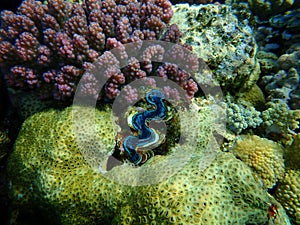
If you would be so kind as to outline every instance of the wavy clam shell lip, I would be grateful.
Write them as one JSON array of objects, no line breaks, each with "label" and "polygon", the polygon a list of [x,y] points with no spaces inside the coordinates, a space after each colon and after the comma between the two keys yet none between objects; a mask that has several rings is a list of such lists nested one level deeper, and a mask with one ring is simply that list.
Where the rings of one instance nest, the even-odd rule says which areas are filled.
[{"label": "wavy clam shell lip", "polygon": [[[215,118],[202,128],[204,120],[200,118],[207,118],[204,114],[212,109],[208,106],[203,106],[208,108],[205,112],[194,110],[191,106],[192,102],[184,87],[169,78],[151,75],[144,78],[133,80],[123,88],[113,102],[111,110],[111,120],[106,122],[112,125],[116,139],[114,147],[109,146],[100,138],[95,137],[95,146],[100,146],[96,149],[87,147],[85,141],[81,139],[80,135],[83,131],[80,130],[81,125],[83,118],[74,111],[73,118],[75,138],[79,148],[87,162],[97,171],[107,178],[121,184],[133,186],[139,186],[158,183],[176,173],[194,156],[196,150],[200,145],[206,148],[210,144],[205,142],[198,143],[199,137],[210,135],[209,130],[214,130],[214,127],[225,127],[214,124],[226,121],[224,118]],[[157,57],[154,59],[161,60],[156,63],[176,64],[178,68],[184,68],[188,74],[195,74],[194,80],[198,82],[198,87],[213,105],[221,101],[222,96],[222,90],[213,82],[209,82],[201,76],[208,76],[209,70],[204,64],[198,65],[191,65],[191,52],[181,46],[169,42],[159,41],[142,41],[137,47],[135,43],[123,44],[124,49],[117,48],[110,50],[110,55],[116,57],[125,50],[129,58],[134,57],[140,62],[144,62],[142,55],[145,49],[150,49],[151,46],[160,46],[164,49],[175,49],[186,56],[187,63],[181,56],[179,61],[175,55],[165,54],[163,58]],[[141,144],[136,148],[136,152],[142,153],[141,161],[145,162],[142,166],[137,166],[124,160],[124,148],[121,141],[118,143],[118,138],[122,136],[119,140],[123,140],[128,136],[137,136],[138,132],[134,128],[132,120],[136,113],[142,113],[152,109],[144,106],[146,95],[150,90],[160,90],[164,95],[164,101],[169,102],[165,107],[166,113],[162,122],[156,121],[147,121],[147,126],[154,131],[150,137],[146,140],[141,140]],[[94,67],[86,71],[87,74],[93,73],[97,81],[97,92],[99,96],[109,78],[111,77],[104,76],[106,69],[113,67],[126,68],[127,60],[119,60],[119,64],[107,65],[102,63],[101,58],[100,61],[94,62]],[[74,105],[84,105],[96,109],[97,97],[95,99],[95,92],[90,96],[81,89],[77,88],[73,103]],[[84,78],[79,81],[78,87],[84,86],[88,84]],[[116,158],[113,154],[117,146],[120,148],[120,153]],[[134,98],[129,99],[130,101],[126,98],[127,92],[134,93]],[[108,160],[117,166],[107,170]],[[165,171],[163,176],[157,177],[156,170]],[[99,130],[95,122],[91,129],[95,131],[95,135]],[[158,147],[162,149],[161,156],[153,149]],[[125,175],[119,176],[115,171],[124,170]],[[177,136],[167,135],[167,128]],[[95,115],[90,115],[89,121],[95,120]],[[177,125],[173,128],[168,128],[174,121]],[[136,174],[136,182],[129,182],[135,176]],[[143,99],[142,104],[136,104]],[[171,117],[176,113],[176,119]],[[149,97],[149,103],[153,97]],[[222,112],[220,116],[226,116]],[[93,141],[91,136],[89,143]],[[123,161],[119,160],[120,155]]]},{"label": "wavy clam shell lip", "polygon": [[147,103],[153,105],[156,109],[145,110],[141,112],[134,114],[131,118],[131,124],[134,129],[138,132],[138,136],[130,136],[126,137],[123,146],[124,149],[129,156],[129,160],[136,164],[140,164],[142,160],[141,152],[137,152],[137,150],[144,151],[150,150],[160,145],[165,138],[161,139],[159,134],[152,128],[147,125],[147,122],[162,120],[167,117],[166,112],[167,111],[164,101],[163,103],[164,95],[161,91],[157,90],[150,90],[146,95],[146,99]]}]

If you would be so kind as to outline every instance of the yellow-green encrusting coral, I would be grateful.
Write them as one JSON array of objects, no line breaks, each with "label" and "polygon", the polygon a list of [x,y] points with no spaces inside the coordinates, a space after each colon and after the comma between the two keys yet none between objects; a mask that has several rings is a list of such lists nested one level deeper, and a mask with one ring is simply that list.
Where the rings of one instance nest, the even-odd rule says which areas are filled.
[{"label": "yellow-green encrusting coral", "polygon": [[24,120],[30,116],[38,112],[40,112],[48,108],[50,108],[51,102],[53,106],[55,104],[54,103],[50,101],[38,99],[40,98],[33,92],[27,92],[25,93],[20,91],[16,91],[12,89],[9,89],[10,97],[12,104],[17,111],[20,117]]},{"label": "yellow-green encrusting coral", "polygon": [[[162,180],[158,183],[139,186],[123,185],[110,179],[93,168],[85,159],[82,153],[78,148],[72,125],[72,110],[85,111],[86,115],[95,111],[95,123],[97,127],[95,137],[107,144],[107,149],[97,149],[106,153],[112,151],[114,141],[113,130],[110,120],[110,111],[99,111],[94,109],[78,107],[73,107],[60,111],[52,110],[36,114],[26,120],[23,125],[8,163],[8,172],[13,203],[13,208],[18,211],[18,215],[26,214],[26,218],[35,218],[41,215],[49,215],[48,210],[52,211],[51,218],[52,224],[74,225],[95,224],[114,224],[118,225],[127,224],[133,225],[148,224],[156,225],[178,224],[191,225],[200,224],[204,225],[235,224],[264,224],[268,221],[267,213],[269,205],[276,202],[260,185],[253,176],[249,167],[229,153],[218,152],[213,162],[205,168],[201,168],[201,161],[203,157],[200,144],[188,162],[175,174]],[[165,156],[155,156],[138,169],[145,170],[152,168],[155,177],[160,177],[165,171],[155,170],[157,164],[168,159],[169,155]],[[115,167],[109,172],[117,177],[130,177],[134,180],[140,178],[132,176],[136,168],[127,164]],[[89,139],[91,123],[82,123],[86,132],[81,135],[85,139],[87,148],[93,148],[94,138]],[[172,163],[176,166],[177,162],[175,159]],[[180,150],[180,144],[176,147]],[[17,217],[16,223],[20,222]]]},{"label": "yellow-green encrusting coral", "polygon": [[291,219],[291,221],[295,224],[300,224],[300,170],[287,169],[283,179],[279,184],[275,194],[276,199],[279,201],[286,210]]},{"label": "yellow-green encrusting coral", "polygon": [[271,188],[283,177],[285,168],[284,164],[283,151],[283,147],[275,142],[255,135],[241,135],[234,145],[232,149],[233,153],[240,159],[252,168],[254,173],[262,182],[265,188]]}]

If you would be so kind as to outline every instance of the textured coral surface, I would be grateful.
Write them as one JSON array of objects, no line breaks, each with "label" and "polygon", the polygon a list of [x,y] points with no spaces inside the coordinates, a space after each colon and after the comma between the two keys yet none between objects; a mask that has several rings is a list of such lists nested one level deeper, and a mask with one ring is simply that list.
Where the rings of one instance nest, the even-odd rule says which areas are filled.
[{"label": "textured coral surface", "polygon": [[232,150],[234,154],[252,168],[255,174],[261,179],[263,183],[265,188],[272,188],[276,183],[280,179],[281,179],[284,173],[284,168],[283,149],[280,145],[275,142],[260,137],[255,135],[242,135],[240,140],[237,141]]},{"label": "textured coral surface", "polygon": [[276,15],[287,10],[292,7],[293,4],[298,1],[292,0],[247,0],[249,1],[241,0],[228,0],[227,3],[237,3],[248,2],[252,12],[256,15],[262,19],[266,19],[267,20],[270,16],[275,15]]},{"label": "textured coral surface", "polygon": [[[137,43],[146,40],[160,40],[179,44],[181,34],[176,25],[167,26],[173,14],[170,2],[166,0],[144,1],[118,1],[110,0],[104,1],[88,0],[81,3],[61,0],[50,0],[45,3],[32,0],[25,0],[15,13],[8,11],[1,11],[0,45],[0,58],[1,70],[7,82],[8,86],[25,91],[32,90],[41,98],[53,98],[59,100],[69,100],[74,95],[77,85],[85,70],[90,69],[93,62],[106,51],[116,48],[124,49],[124,44],[131,42]],[[135,58],[128,57],[124,51],[121,59],[127,62],[127,68],[110,68],[100,79],[107,78],[107,82],[104,88],[104,98],[114,99],[124,85],[134,80],[151,75],[158,75],[167,77],[173,80],[186,90],[188,95],[193,96],[197,89],[195,82],[189,79],[190,75],[186,72],[178,70],[176,64],[160,65],[153,65],[151,61],[155,54],[162,54],[165,49],[161,46],[154,46],[145,50],[141,63]],[[99,93],[92,88],[98,80],[90,73],[85,79],[90,82],[85,87],[85,91],[95,95]],[[117,65],[120,60],[103,57],[111,63]],[[185,48],[191,49],[184,45],[180,45]],[[193,59],[193,63],[197,62]]]},{"label": "textured coral surface", "polygon": [[[36,114],[25,121],[16,143],[14,151],[9,160],[8,170],[11,183],[11,196],[13,200],[13,208],[18,209],[16,222],[24,215],[31,218],[41,217],[45,219],[49,214],[45,214],[45,210],[50,210],[53,224],[119,224],[210,224],[262,224],[268,221],[267,213],[270,202],[277,202],[265,192],[254,178],[250,169],[230,153],[218,153],[215,160],[202,170],[200,165],[203,149],[200,145],[188,163],[173,176],[164,178],[160,183],[142,186],[121,185],[102,175],[90,166],[79,151],[72,126],[72,108],[68,108],[61,112],[53,110]],[[86,150],[98,145],[89,141],[90,134],[106,142],[107,150],[97,149],[106,152],[113,148],[114,141],[112,128],[108,119],[109,111],[96,111],[95,119],[98,129],[96,134],[89,133],[91,125],[83,122],[86,132],[81,135],[86,142]],[[116,166],[111,172],[112,175],[122,178],[129,177],[133,182],[139,178],[133,167],[128,165]],[[161,161],[167,160],[169,156],[156,156],[138,169],[147,171],[149,167],[153,171]],[[95,109],[77,107],[73,109],[82,110],[87,114]],[[156,170],[155,177],[160,177],[165,171]],[[176,166],[178,159],[172,162]]]},{"label": "textured coral surface", "polygon": [[295,135],[295,136],[291,145],[286,147],[286,150],[284,155],[286,160],[286,166],[293,169],[300,169],[300,134]]},{"label": "textured coral surface", "polygon": [[[144,224],[170,225],[219,225],[223,224],[288,225],[300,224],[300,137],[299,133],[300,111],[300,86],[299,82],[300,60],[300,12],[298,0],[227,0],[225,4],[216,4],[196,6],[180,5],[174,6],[167,0],[52,0],[46,1],[24,0],[16,12],[1,10],[0,47],[0,222],[4,214],[9,213],[7,225],[30,225],[35,224],[56,225],[139,225]],[[119,142],[123,133],[112,122],[112,113],[107,103],[112,103],[119,94],[124,93],[114,104],[136,102],[146,90],[129,84],[143,79],[146,88],[160,88],[166,96],[176,99],[180,96],[178,90],[170,86],[158,87],[158,82],[149,76],[176,83],[192,103],[187,113],[181,116],[181,111],[176,111],[176,116],[166,124],[173,132],[168,133],[167,140],[143,165],[136,166],[125,160],[116,162],[112,155],[116,149],[122,152]],[[76,89],[98,101],[98,109],[80,106],[64,107],[69,106]],[[221,86],[226,98],[212,88],[216,83]],[[186,2],[207,3],[212,0],[186,0]],[[104,79],[106,83],[99,95],[99,82]],[[212,89],[215,99],[207,93],[206,89]],[[26,119],[21,129],[18,118]],[[198,65],[203,66],[203,74],[196,70]],[[141,110],[142,102],[134,106],[137,111]],[[218,105],[209,105],[218,98]],[[295,2],[291,12],[286,10]],[[127,113],[122,124],[128,122]],[[202,90],[208,98],[203,100]],[[101,77],[96,73],[101,68]],[[18,112],[12,111],[12,104]]]},{"label": "textured coral surface", "polygon": [[280,183],[277,191],[276,192],[276,198],[283,206],[286,210],[291,219],[291,221],[295,223],[296,224],[300,224],[300,172],[298,168],[298,170],[288,169],[285,174],[283,179]]},{"label": "textured coral surface", "polygon": [[234,11],[230,5],[221,5],[213,4],[194,6],[189,6],[186,4],[180,4],[173,7],[174,13],[171,22],[176,23],[183,33],[182,39],[193,47],[195,54],[205,62],[210,68],[222,87],[226,89],[239,88],[244,85],[251,87],[258,78],[259,69],[259,65],[255,58],[257,47],[254,39],[252,35],[252,29],[249,25],[249,20],[237,15],[240,13],[246,14],[245,9],[238,11]]}]

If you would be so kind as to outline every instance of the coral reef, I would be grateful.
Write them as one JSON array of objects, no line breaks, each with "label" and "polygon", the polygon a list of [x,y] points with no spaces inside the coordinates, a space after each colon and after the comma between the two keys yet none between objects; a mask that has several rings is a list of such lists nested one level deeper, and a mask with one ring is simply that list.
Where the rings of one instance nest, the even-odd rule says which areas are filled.
[{"label": "coral reef", "polygon": [[[0,209],[6,214],[10,212],[9,223],[21,225],[36,224],[90,225],[109,224],[115,225],[166,224],[188,225],[251,224],[290,225],[288,214],[294,224],[300,224],[300,136],[299,132],[300,114],[300,13],[298,0],[227,0],[227,5],[209,4],[213,0],[187,0],[186,3],[207,5],[170,5],[181,0],[49,0],[45,1],[24,0],[16,12],[1,10],[0,35],[0,198]],[[142,143],[153,147],[137,166],[125,157],[129,147],[137,148],[123,144],[127,137],[139,137]],[[146,94],[150,89],[160,90],[164,100],[159,98],[159,103],[164,104],[162,121],[152,121],[145,115],[159,109],[147,102],[150,98]],[[68,107],[76,91],[85,100],[85,96],[92,96],[97,108],[88,106],[88,101]],[[144,133],[153,127],[152,136],[144,136],[140,129],[135,129],[133,115],[143,115],[142,121]],[[133,105],[120,117],[115,116],[114,106],[122,103]],[[215,93],[215,88],[220,86],[226,95]],[[214,95],[206,94],[206,89],[211,89]],[[25,120],[20,129],[19,117]],[[185,96],[184,104],[180,104],[181,96]],[[169,99],[177,101],[176,108]],[[167,81],[172,81],[175,86],[168,85]],[[130,131],[124,131],[124,123]],[[145,82],[139,87],[137,81]],[[4,196],[8,188],[9,196]],[[6,104],[9,96],[10,105]]]},{"label": "coral reef", "polygon": [[282,44],[286,47],[285,49],[293,45],[294,44],[299,44],[299,40],[300,38],[299,34],[300,28],[299,18],[300,16],[300,12],[299,8],[295,8],[294,10],[291,10],[281,14],[275,16],[269,19],[271,27],[273,27],[275,32],[274,31],[275,35],[280,35],[282,39],[278,42]]},{"label": "coral reef", "polygon": [[[107,81],[102,92],[105,97],[111,100],[115,99],[121,91],[122,86],[127,94],[120,96],[129,103],[131,103],[142,97],[139,93],[140,86],[160,87],[165,95],[177,98],[174,88],[166,84],[169,80],[177,85],[176,88],[185,90],[185,97],[191,99],[198,90],[198,86],[194,79],[191,77],[191,73],[198,71],[198,60],[196,56],[192,54],[190,50],[185,46],[176,45],[169,42],[155,41],[144,41],[139,43],[134,42],[119,46],[111,51],[108,51],[101,55],[93,65],[86,72],[83,76],[79,84],[79,95],[97,98],[97,94],[103,85],[105,78]],[[171,26],[169,31],[179,32],[176,26]],[[137,87],[130,86],[139,80],[141,85]],[[165,37],[168,39],[173,35],[167,32]],[[149,79],[148,75],[152,76]]]},{"label": "coral reef", "polygon": [[293,5],[294,1],[295,0],[251,0],[253,1],[248,1],[251,9],[253,13],[264,19],[267,18],[272,15],[276,15],[289,9]]},{"label": "coral reef", "polygon": [[283,177],[285,169],[284,161],[283,156],[283,147],[275,142],[255,135],[241,135],[234,145],[232,149],[233,154],[244,162],[251,167],[255,175],[261,180],[263,185],[265,189],[270,189]]},{"label": "coral reef", "polygon": [[262,125],[265,129],[266,134],[271,138],[274,137],[278,140],[282,141],[282,143],[287,144],[292,141],[292,139],[295,134],[295,129],[299,129],[300,115],[300,110],[290,110],[286,103],[279,100],[275,101],[276,100],[266,103],[267,109],[262,112],[263,123]]},{"label": "coral reef", "polygon": [[202,4],[206,4],[211,3],[214,1],[212,0],[171,0],[170,2],[173,4],[187,3],[191,5],[196,4],[194,5]]},{"label": "coral reef", "polygon": [[237,104],[230,101],[228,101],[227,104],[227,111],[226,109],[227,115],[227,128],[237,134],[239,134],[244,130],[248,128],[255,128],[259,126],[263,121],[261,117],[261,113],[254,108],[254,107],[250,105],[245,101],[244,100],[244,104],[239,103]]},{"label": "coral reef", "polygon": [[291,68],[286,72],[285,70],[281,70],[276,73],[277,74],[267,75],[263,76],[261,80],[260,85],[264,87],[264,89],[268,96],[267,99],[270,101],[274,101],[278,100],[282,101],[287,104],[289,108],[294,109],[300,109],[300,102],[299,104],[300,96],[300,76],[296,69],[295,68]]},{"label": "coral reef", "polygon": [[284,153],[286,167],[289,168],[299,170],[300,168],[300,135],[298,132],[297,136],[296,134],[291,145],[286,147],[286,149]]},{"label": "coral reef", "polygon": [[247,14],[246,9],[240,10],[234,10],[228,5],[221,5],[213,4],[194,6],[189,6],[185,4],[173,6],[174,13],[171,22],[177,24],[183,34],[182,39],[193,47],[195,54],[205,62],[212,71],[216,78],[224,89],[230,89],[249,88],[254,84],[258,78],[259,72],[259,65],[255,58],[257,47],[252,34],[252,30],[249,24],[249,20],[242,15]]},{"label": "coral reef", "polygon": [[300,25],[297,19],[299,16],[299,9],[295,9],[282,14],[279,14],[270,18],[269,21],[258,27],[256,33],[256,39],[261,49],[258,53],[257,57],[261,65],[262,71],[261,77],[258,83],[259,87],[263,90],[266,96],[267,103],[262,113],[262,117],[264,121],[261,126],[263,128],[265,136],[273,140],[279,141],[285,145],[289,145],[293,139],[293,136],[298,132],[299,126],[300,110],[299,71],[299,32]]},{"label": "coral reef", "polygon": [[48,108],[55,107],[55,105],[52,101],[48,100],[42,100],[37,96],[36,96],[34,92],[27,92],[25,93],[19,90],[16,91],[10,88],[8,90],[10,98],[10,102],[13,107],[15,108],[19,115],[20,119],[24,120],[30,116],[38,112],[40,112]]},{"label": "coral reef", "polygon": [[261,111],[264,109],[264,104],[265,106],[266,100],[264,94],[260,88],[256,83],[252,88],[245,92],[240,92],[235,94],[235,95],[237,98],[236,102],[239,103],[247,102],[248,106],[249,104],[252,106],[256,109],[257,109]]},{"label": "coral reef", "polygon": [[[113,129],[110,125],[109,111],[99,111],[91,108],[75,107],[59,111],[51,110],[47,112],[38,113],[27,119],[24,123],[13,152],[9,159],[8,172],[11,184],[11,195],[14,209],[18,209],[18,215],[26,214],[26,218],[32,218],[36,220],[44,215],[48,218],[50,210],[52,224],[58,222],[65,225],[88,224],[169,224],[173,223],[178,224],[265,224],[268,220],[268,209],[271,203],[278,205],[281,218],[287,218],[279,203],[264,191],[254,178],[250,169],[230,153],[219,152],[214,161],[205,168],[201,169],[200,165],[202,160],[206,161],[200,146],[189,161],[173,176],[164,178],[161,182],[150,185],[138,186],[122,185],[109,179],[87,164],[76,142],[72,125],[72,110],[81,111],[87,116],[95,114],[95,120],[90,122],[97,124],[97,133],[90,133],[91,124],[84,121],[82,125],[86,131],[81,134],[82,141],[86,141],[86,151],[98,146],[93,137],[106,143],[106,149],[97,148],[97,152],[109,153],[113,148]],[[162,170],[156,170],[159,163],[168,159],[170,155],[165,156],[155,156],[140,167],[135,168],[127,164],[115,167],[110,171],[111,175],[123,179],[129,179],[132,184],[140,178],[139,174],[144,171],[149,175],[145,179],[153,179],[163,177],[166,170],[171,169],[166,167]],[[183,150],[184,154],[190,148],[186,144]],[[172,164],[176,166],[180,160],[176,159]],[[150,177],[151,171],[155,170],[154,177]],[[288,219],[282,225],[289,224]],[[177,149],[181,149],[180,144]]]},{"label": "coral reef", "polygon": [[296,8],[296,9],[288,11],[284,13],[273,16],[263,23],[258,23],[257,28],[255,32],[255,37],[260,49],[267,52],[273,52],[280,56],[286,52],[291,46],[299,44],[300,36],[299,37],[300,27],[299,19],[300,15],[300,10]]},{"label": "coral reef", "polygon": [[295,68],[298,72],[300,69],[300,44],[296,45],[292,45],[286,52],[286,54],[281,55],[278,59],[278,63],[282,69],[287,70],[291,68]]},{"label": "coral reef", "polygon": [[[50,0],[43,4],[39,1],[25,0],[15,13],[8,11],[1,11],[0,49],[0,60],[1,68],[8,85],[16,89],[32,90],[43,99],[52,98],[60,100],[68,100],[73,96],[79,80],[86,69],[90,68],[95,60],[106,51],[117,47],[122,49],[124,44],[131,42],[137,43],[143,40],[161,40],[180,44],[179,39],[181,34],[176,25],[167,26],[173,14],[170,1],[162,0],[140,2],[135,0],[129,1],[115,1],[109,0],[102,2],[94,0],[84,1],[80,3],[61,0]],[[110,71],[106,74],[108,81],[105,88],[104,96],[110,99],[114,98],[122,87],[134,79],[157,74],[156,67],[152,69],[151,58],[155,52],[154,49],[148,49],[145,53],[144,64],[137,62],[132,59],[123,59],[129,61],[129,66],[121,71],[117,70]],[[186,89],[194,89],[195,83],[187,76]],[[189,95],[193,95],[193,90],[187,90]],[[91,76],[85,79],[94,79]]]},{"label": "coral reef", "polygon": [[[290,144],[299,127],[300,119],[300,110],[296,107],[299,102],[297,96],[290,94],[291,98],[289,96],[289,92],[294,94],[293,87],[298,88],[298,74],[292,73],[290,77],[265,76],[261,79],[265,82],[269,81],[265,88],[270,95],[266,99],[270,101],[265,102],[263,94],[258,86],[254,85],[249,92],[241,92],[236,94],[236,96],[232,96],[228,95],[225,100],[227,105],[226,114],[227,112],[227,129],[236,134],[245,133],[249,131],[249,128],[256,128],[258,133],[272,140],[279,141],[283,144],[286,145]],[[291,107],[287,104],[290,103]],[[285,75],[284,70],[283,73]]]},{"label": "coral reef", "polygon": [[275,194],[276,199],[280,202],[287,212],[293,224],[300,224],[300,171],[296,170],[288,169],[285,174],[283,180],[281,181]]},{"label": "coral reef", "polygon": [[262,51],[258,51],[256,55],[256,57],[260,65],[261,73],[264,74],[270,74],[270,73],[278,71],[279,65],[277,61],[278,58],[277,55],[271,52]]}]

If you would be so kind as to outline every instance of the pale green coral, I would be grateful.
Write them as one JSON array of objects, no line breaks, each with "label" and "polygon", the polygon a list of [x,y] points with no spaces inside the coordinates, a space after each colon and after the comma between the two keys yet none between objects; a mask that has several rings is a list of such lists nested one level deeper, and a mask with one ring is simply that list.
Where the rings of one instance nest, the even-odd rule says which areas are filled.
[{"label": "pale green coral", "polygon": [[[113,181],[107,176],[94,169],[87,163],[77,145],[72,125],[72,114],[74,108],[68,108],[61,112],[53,110],[36,114],[25,121],[23,125],[8,164],[8,174],[10,179],[11,195],[13,202],[13,206],[21,215],[25,210],[27,218],[34,218],[39,215],[45,215],[51,208],[53,215],[52,222],[66,225],[87,224],[129,224],[133,225],[138,224],[181,224],[190,225],[201,224],[205,225],[216,224],[263,224],[267,222],[267,211],[270,203],[277,202],[265,192],[253,177],[250,169],[230,153],[219,152],[214,161],[205,167],[201,167],[201,161],[206,159],[202,153],[200,144],[190,160],[177,173],[154,184],[141,186],[123,185]],[[86,140],[87,148],[92,148],[94,137],[108,144],[108,149],[97,149],[106,154],[112,151],[113,141],[113,128],[110,124],[109,111],[99,111],[92,109],[78,107],[74,109],[89,114],[91,109],[95,114],[95,123],[97,127],[97,132],[93,138],[89,140],[89,123],[82,123],[86,131],[81,138]],[[170,155],[165,156],[156,156],[140,167],[135,168],[128,164],[114,167],[109,173],[113,176],[125,179],[129,177],[133,181],[140,179],[138,171],[150,171],[148,179],[154,179],[163,175],[164,171],[156,170],[156,165],[169,159]],[[184,153],[190,146],[178,145],[174,151],[180,150]],[[180,158],[176,158],[169,167],[177,165]],[[34,204],[40,206],[31,210]],[[207,133],[207,128],[202,131]]]},{"label": "pale green coral", "polygon": [[267,108],[266,110],[262,112],[262,117],[264,121],[262,125],[266,127],[266,132],[280,135],[282,138],[281,142],[282,141],[283,143],[287,143],[291,141],[294,134],[296,133],[293,131],[299,128],[300,116],[300,110],[290,110],[285,102],[281,101],[277,100],[279,101],[272,101],[267,103]]},{"label": "pale green coral", "polygon": [[251,105],[244,101],[244,104],[240,103],[239,104],[228,101],[227,106],[227,111],[226,109],[227,115],[227,128],[237,134],[241,133],[244,130],[248,128],[255,128],[259,126],[262,122],[261,113],[258,111],[252,106]]},{"label": "pale green coral", "polygon": [[178,4],[173,7],[174,15],[171,22],[178,25],[183,34],[182,40],[193,47],[193,52],[207,64],[212,71],[220,85],[231,90],[234,88],[250,88],[257,81],[260,70],[259,65],[255,58],[257,47],[248,20],[239,15],[247,12],[235,11],[228,5],[218,4],[196,5],[190,6],[186,4]]}]

